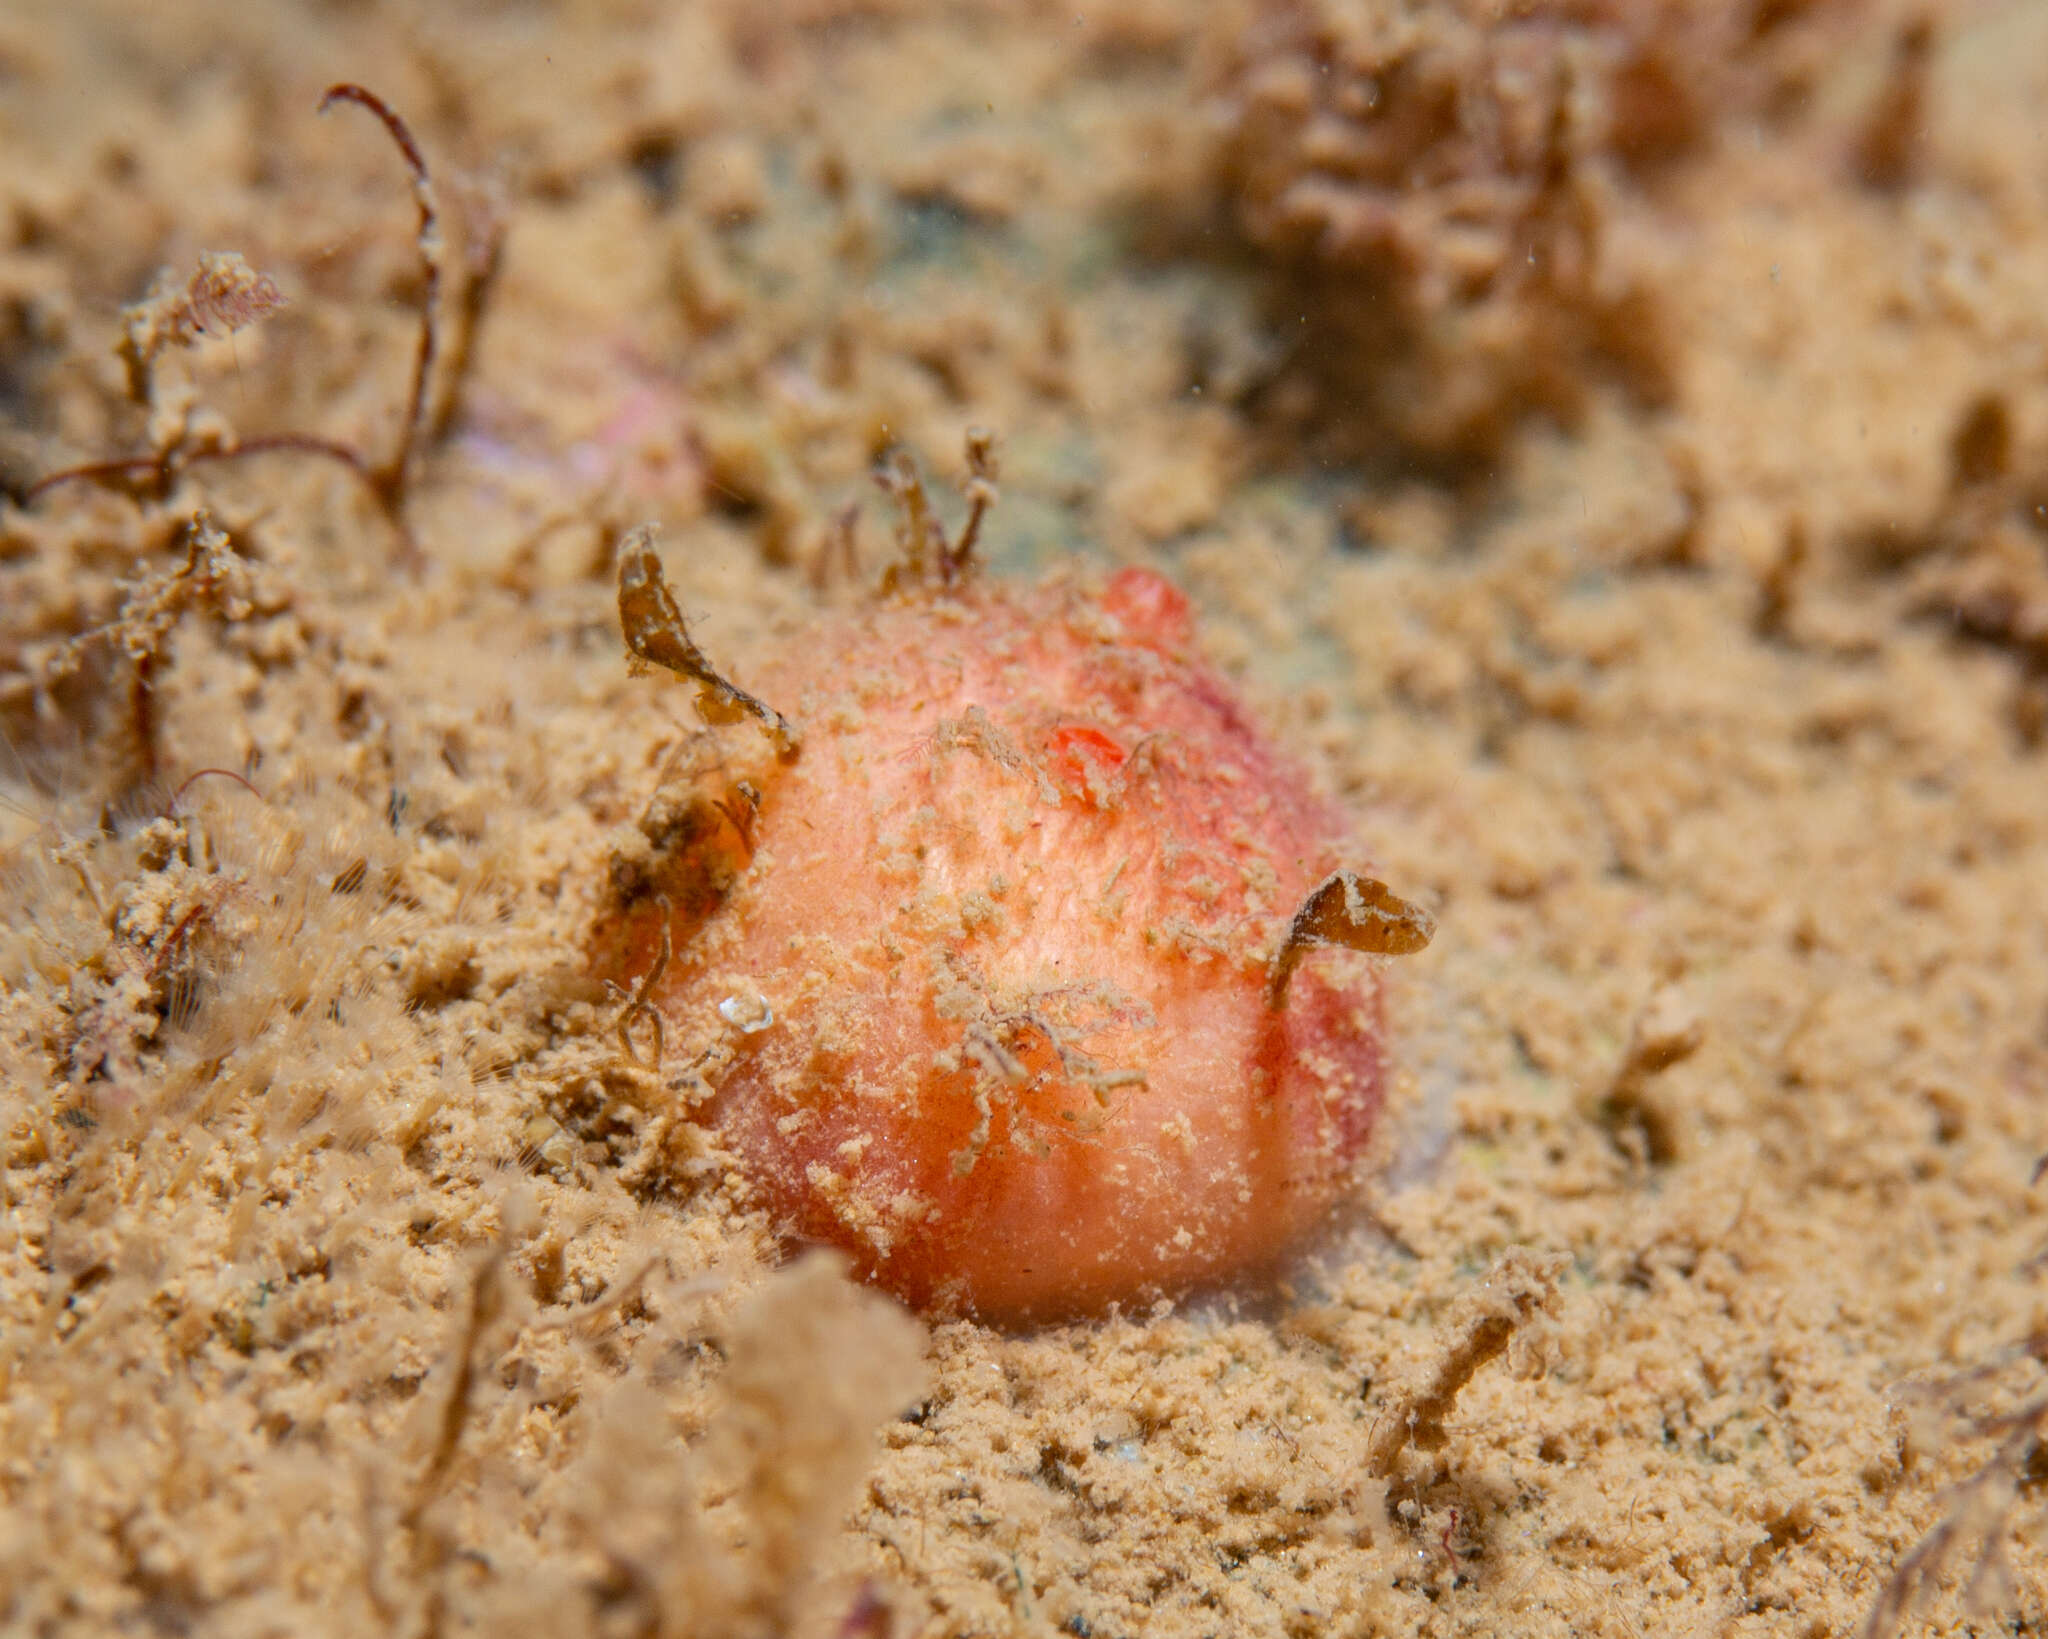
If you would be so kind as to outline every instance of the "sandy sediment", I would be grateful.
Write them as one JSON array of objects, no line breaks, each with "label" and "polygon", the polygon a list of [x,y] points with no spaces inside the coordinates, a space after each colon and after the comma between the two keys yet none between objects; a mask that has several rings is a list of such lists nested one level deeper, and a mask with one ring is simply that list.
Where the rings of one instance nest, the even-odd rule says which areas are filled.
[{"label": "sandy sediment", "polygon": [[[1543,7],[1497,51],[1463,5],[1414,6],[1400,41],[1337,6],[786,4],[509,12],[83,4],[0,18],[0,984],[0,1624],[21,1631],[979,1634],[1838,1634],[1928,1614],[1945,1631],[1998,1631],[2041,1616],[2043,1154],[2048,1154],[2048,376],[2048,17],[2031,4],[1774,7],[1660,127],[1635,94],[1730,7]],[[825,608],[864,596],[890,548],[872,463],[900,444],[957,491],[966,424],[1000,431],[1005,492],[982,537],[991,574],[1142,562],[1171,574],[1201,609],[1208,654],[1348,808],[1390,880],[1438,913],[1437,941],[1390,981],[1403,1154],[1360,1178],[1354,1223],[1282,1289],[1028,1333],[911,1319],[818,1261],[790,1261],[748,1185],[629,1030],[598,947],[705,735],[684,687],[627,673],[610,574],[620,532],[653,520],[697,642],[739,682]],[[410,119],[435,174],[447,343],[403,486],[373,482],[399,446],[423,286],[405,166],[362,109],[312,110],[337,79],[368,84]],[[126,472],[27,493],[51,471],[118,458]],[[169,268],[152,341],[123,322]]]}]

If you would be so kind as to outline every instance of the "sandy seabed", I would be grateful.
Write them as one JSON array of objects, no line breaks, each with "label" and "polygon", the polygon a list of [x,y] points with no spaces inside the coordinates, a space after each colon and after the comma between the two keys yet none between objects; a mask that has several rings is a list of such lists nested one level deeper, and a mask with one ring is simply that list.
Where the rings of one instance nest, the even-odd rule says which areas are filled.
[{"label": "sandy seabed", "polygon": [[[2039,1633],[2048,1628],[2048,1180],[2048,7],[1619,0],[1183,6],[1165,1],[233,6],[30,0],[0,25],[0,1109],[0,1627],[23,1634],[1332,1635]],[[680,688],[627,674],[610,575],[620,532],[651,519],[699,640],[736,674],[872,581],[891,548],[873,462],[911,449],[956,517],[965,427],[1001,438],[987,573],[1158,566],[1196,599],[1210,655],[1348,806],[1386,874],[1438,915],[1437,943],[1394,971],[1399,1099],[1349,1222],[1283,1285],[1024,1334],[907,1315],[817,1257],[795,1260],[621,1017],[598,934],[659,839],[647,817],[700,729]],[[313,111],[331,82],[368,85],[409,118],[434,176],[437,343],[411,461],[397,470],[424,280],[401,156],[361,107]]]}]

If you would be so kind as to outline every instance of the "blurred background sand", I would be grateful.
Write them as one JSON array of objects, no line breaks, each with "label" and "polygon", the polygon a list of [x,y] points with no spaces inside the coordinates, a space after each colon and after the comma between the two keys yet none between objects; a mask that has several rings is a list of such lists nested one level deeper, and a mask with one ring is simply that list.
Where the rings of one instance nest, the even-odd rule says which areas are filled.
[{"label": "blurred background sand", "polygon": [[[2048,1610],[2041,1532],[2048,950],[2048,7],[1664,0],[1004,4],[31,4],[0,16],[0,555],[0,1625],[21,1633],[1678,1634],[2037,1631]],[[814,1261],[793,1265],[663,1076],[623,1053],[594,938],[659,835],[655,800],[699,733],[680,692],[626,676],[608,577],[619,530],[652,519],[699,641],[734,673],[878,573],[890,538],[871,465],[906,446],[951,506],[969,422],[998,431],[1005,474],[986,542],[994,573],[1151,562],[1195,596],[1213,655],[1342,796],[1389,878],[1438,912],[1438,943],[1399,971],[1403,1104],[1352,1224],[1286,1288],[1022,1336],[907,1318]],[[408,117],[432,168],[442,224],[442,355],[409,481],[388,507],[331,453],[190,461],[244,438],[311,433],[383,462],[400,437],[422,280],[400,156],[361,109],[313,110],[335,80],[368,84]],[[119,350],[160,269],[175,296],[205,253],[237,252],[285,301],[259,323]],[[1522,1324],[1422,1438],[1388,1438],[1507,1287],[1533,1294]],[[167,482],[32,484],[71,464],[159,454]]]}]

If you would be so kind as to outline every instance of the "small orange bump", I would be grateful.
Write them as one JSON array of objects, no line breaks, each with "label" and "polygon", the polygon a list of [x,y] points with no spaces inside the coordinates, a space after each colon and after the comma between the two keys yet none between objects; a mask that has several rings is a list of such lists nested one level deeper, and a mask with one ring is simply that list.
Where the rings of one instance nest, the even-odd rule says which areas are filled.
[{"label": "small orange bump", "polygon": [[1047,736],[1046,747],[1051,772],[1060,786],[1099,806],[1105,806],[1109,792],[1108,781],[1124,766],[1128,753],[1114,738],[1091,726],[1070,724],[1057,727]]},{"label": "small orange bump", "polygon": [[1150,569],[1136,566],[1122,569],[1112,576],[1103,594],[1102,607],[1118,620],[1129,640],[1167,651],[1186,648],[1193,635],[1191,608],[1185,595],[1162,575]]}]

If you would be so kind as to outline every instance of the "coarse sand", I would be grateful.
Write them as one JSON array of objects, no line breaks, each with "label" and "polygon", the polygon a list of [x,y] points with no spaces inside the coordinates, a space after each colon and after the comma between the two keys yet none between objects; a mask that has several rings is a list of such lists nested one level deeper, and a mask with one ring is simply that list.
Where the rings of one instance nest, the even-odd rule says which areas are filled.
[{"label": "coarse sand", "polygon": [[[1067,0],[565,0],[559,5],[33,0],[0,11],[0,1270],[0,1628],[11,1634],[1083,1636],[2041,1634],[2048,1607],[2048,9],[2034,0],[1411,0]],[[970,424],[996,433],[1002,469],[979,572],[1021,579],[1157,568],[1194,600],[1206,654],[1351,818],[1379,873],[1437,918],[1435,943],[1387,969],[1394,1105],[1340,1223],[1285,1281],[1026,1331],[909,1313],[779,1239],[742,1169],[690,1120],[689,1071],[651,1040],[608,936],[676,844],[676,783],[755,730],[700,723],[686,686],[628,672],[612,575],[621,535],[649,521],[697,642],[742,686],[825,610],[868,598],[896,548],[875,462],[908,450],[957,522]],[[368,102],[320,98],[347,81],[404,115],[431,174],[418,188]],[[422,303],[433,297],[435,357],[408,416]]]}]

